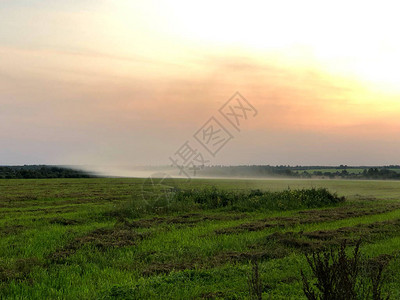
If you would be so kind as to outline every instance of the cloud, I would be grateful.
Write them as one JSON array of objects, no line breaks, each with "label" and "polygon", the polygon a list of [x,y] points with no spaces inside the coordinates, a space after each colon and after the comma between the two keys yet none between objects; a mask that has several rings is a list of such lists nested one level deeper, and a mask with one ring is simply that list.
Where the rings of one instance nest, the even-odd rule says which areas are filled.
[{"label": "cloud", "polygon": [[[215,161],[228,164],[244,163],[311,164],[328,164],[343,161],[350,164],[396,160],[392,148],[400,150],[400,144],[390,146],[388,140],[397,138],[398,121],[395,117],[400,109],[391,99],[381,98],[379,102],[372,99],[382,94],[372,92],[357,81],[334,76],[316,67],[303,68],[281,65],[273,59],[233,53],[223,55],[198,53],[177,63],[162,59],[155,59],[138,56],[127,57],[100,52],[45,49],[21,49],[13,47],[0,47],[0,85],[1,101],[0,119],[2,146],[0,150],[1,163],[120,164],[168,163],[168,157],[210,117],[218,114],[217,110],[236,91],[240,91],[258,110],[258,116],[244,125],[243,130]],[[391,103],[391,109],[381,109],[383,103]],[[361,151],[357,156],[354,149]]]}]

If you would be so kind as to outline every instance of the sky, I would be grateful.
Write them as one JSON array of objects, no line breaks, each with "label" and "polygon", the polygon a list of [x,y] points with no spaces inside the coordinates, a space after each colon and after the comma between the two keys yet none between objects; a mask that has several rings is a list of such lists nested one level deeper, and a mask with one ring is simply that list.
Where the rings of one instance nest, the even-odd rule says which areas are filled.
[{"label": "sky", "polygon": [[[106,166],[167,165],[186,141],[211,164],[330,165],[377,165],[400,164],[400,74],[399,5],[394,1],[200,1],[121,1],[91,0],[72,1],[1,0],[0,6],[0,165],[45,164]],[[217,153],[211,154],[202,143],[194,138],[195,133],[203,129],[213,116],[231,137]],[[240,132],[218,111],[238,91],[254,109],[247,118],[240,118]]]}]

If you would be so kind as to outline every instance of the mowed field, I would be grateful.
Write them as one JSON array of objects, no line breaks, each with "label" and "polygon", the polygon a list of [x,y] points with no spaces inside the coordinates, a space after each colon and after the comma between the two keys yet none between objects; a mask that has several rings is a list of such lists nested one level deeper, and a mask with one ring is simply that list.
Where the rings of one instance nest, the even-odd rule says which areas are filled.
[{"label": "mowed field", "polygon": [[100,179],[0,180],[0,298],[21,299],[202,299],[209,298],[232,299],[245,299],[249,297],[248,279],[251,272],[250,259],[258,259],[264,299],[304,299],[300,270],[311,274],[303,252],[324,245],[337,244],[344,238],[353,241],[362,238],[361,253],[370,258],[391,254],[393,258],[387,269],[388,276],[384,284],[393,299],[400,299],[400,265],[396,254],[400,247],[400,182],[391,181],[309,180],[192,180],[189,184],[182,180],[175,181],[179,189],[198,189],[208,186],[215,186],[220,189],[244,191],[256,189],[274,191],[315,187],[324,187],[346,198],[345,202],[335,206],[304,210],[237,212],[221,209],[214,209],[144,215],[136,218],[128,218],[115,213],[120,206],[141,199],[143,179]]}]

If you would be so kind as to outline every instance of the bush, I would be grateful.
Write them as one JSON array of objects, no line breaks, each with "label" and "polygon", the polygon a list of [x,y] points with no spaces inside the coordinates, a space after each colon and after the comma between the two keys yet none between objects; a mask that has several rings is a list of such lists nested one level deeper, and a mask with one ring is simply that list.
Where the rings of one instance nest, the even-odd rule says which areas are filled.
[{"label": "bush", "polygon": [[345,200],[345,199],[329,192],[328,190],[323,188],[315,189],[288,190],[275,192],[258,190],[242,191],[233,191],[218,189],[214,187],[200,189],[182,190],[174,188],[164,194],[154,193],[150,193],[148,197],[127,203],[125,203],[112,213],[123,217],[138,217],[144,214],[159,214],[175,212],[182,212],[206,209],[216,209],[245,212],[260,211],[270,211],[320,207],[339,204]]},{"label": "bush", "polygon": [[250,276],[249,274],[248,281],[249,295],[251,300],[262,300],[262,284],[259,272],[259,267],[258,262],[257,260],[253,260],[251,261],[252,269]]},{"label": "bush", "polygon": [[313,252],[305,257],[311,269],[315,282],[311,284],[302,270],[301,273],[303,284],[303,290],[306,297],[310,300],[324,299],[325,300],[339,300],[372,299],[376,300],[389,299],[389,297],[383,298],[382,293],[383,271],[387,264],[373,264],[372,269],[370,262],[362,258],[359,249],[361,241],[360,239],[354,248],[352,256],[346,255],[346,240],[342,243],[336,252],[332,249],[322,252]]},{"label": "bush", "polygon": [[214,187],[198,190],[177,191],[172,199],[172,204],[175,202],[181,202],[190,203],[194,206],[198,206],[204,209],[226,208],[234,210],[246,211],[265,210],[283,210],[303,208],[313,208],[336,204],[344,201],[344,198],[340,198],[323,188],[317,189],[288,190],[275,192],[257,190],[245,191],[230,191],[220,190]]}]

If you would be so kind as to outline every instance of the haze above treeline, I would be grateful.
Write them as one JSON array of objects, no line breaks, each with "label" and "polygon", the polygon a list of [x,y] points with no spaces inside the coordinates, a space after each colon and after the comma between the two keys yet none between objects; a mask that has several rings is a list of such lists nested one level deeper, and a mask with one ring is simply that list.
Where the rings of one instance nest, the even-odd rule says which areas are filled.
[{"label": "haze above treeline", "polygon": [[311,178],[332,179],[336,178],[349,179],[400,179],[400,165],[376,166],[349,166],[345,165],[333,166],[289,166],[282,165],[278,166],[262,165],[220,166],[205,166],[201,169],[187,168],[181,169],[169,166],[151,167],[137,167],[121,169],[113,168],[106,168],[94,170],[95,168],[75,166],[70,167],[64,166],[34,165],[26,165],[22,166],[0,166],[0,179],[12,179],[73,178],[110,177],[163,177],[168,176],[185,178],[189,179],[194,178],[214,177],[229,178],[268,178],[272,177],[285,178]]}]

